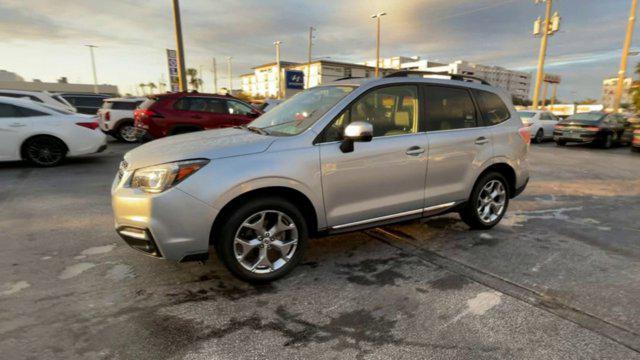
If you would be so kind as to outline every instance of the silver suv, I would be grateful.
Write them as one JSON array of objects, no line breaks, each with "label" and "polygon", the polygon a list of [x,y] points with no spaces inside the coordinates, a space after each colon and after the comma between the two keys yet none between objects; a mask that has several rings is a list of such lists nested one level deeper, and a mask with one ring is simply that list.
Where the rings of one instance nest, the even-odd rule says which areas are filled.
[{"label": "silver suv", "polygon": [[485,83],[469,82],[467,78],[438,79],[411,76],[411,72],[399,72],[382,79],[345,79],[303,91],[246,126],[187,134],[150,142],[126,153],[112,187],[112,201],[117,232],[129,245],[150,255],[176,261],[201,261],[207,259],[210,245],[214,247],[219,258],[233,274],[244,280],[257,282],[274,280],[288,273],[300,262],[310,237],[349,231],[456,211],[472,229],[488,229],[496,225],[505,214],[510,199],[522,192],[529,179],[527,160],[530,135],[511,104],[510,95]]}]

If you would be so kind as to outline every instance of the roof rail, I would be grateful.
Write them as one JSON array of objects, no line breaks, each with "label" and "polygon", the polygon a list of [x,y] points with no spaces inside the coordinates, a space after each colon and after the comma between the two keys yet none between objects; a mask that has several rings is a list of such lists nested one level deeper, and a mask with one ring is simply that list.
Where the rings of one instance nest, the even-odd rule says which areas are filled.
[{"label": "roof rail", "polygon": [[403,77],[407,77],[412,74],[421,75],[431,75],[450,76],[451,80],[463,81],[472,80],[478,81],[482,84],[491,86],[491,84],[485,80],[481,78],[469,75],[461,74],[453,74],[446,72],[434,72],[430,71],[410,70],[401,70],[384,76],[384,78]]}]

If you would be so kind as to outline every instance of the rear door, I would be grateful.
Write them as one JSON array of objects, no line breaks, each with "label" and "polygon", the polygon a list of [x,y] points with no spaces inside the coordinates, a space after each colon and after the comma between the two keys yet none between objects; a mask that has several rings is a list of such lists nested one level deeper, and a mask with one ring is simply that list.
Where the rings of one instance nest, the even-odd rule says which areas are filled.
[{"label": "rear door", "polygon": [[463,87],[432,85],[427,85],[425,89],[426,124],[429,147],[428,154],[428,164],[426,180],[426,193],[424,206],[427,210],[432,209],[438,210],[447,208],[455,202],[466,200],[480,168],[483,164],[493,156],[492,135],[489,129],[484,126],[469,89]]}]

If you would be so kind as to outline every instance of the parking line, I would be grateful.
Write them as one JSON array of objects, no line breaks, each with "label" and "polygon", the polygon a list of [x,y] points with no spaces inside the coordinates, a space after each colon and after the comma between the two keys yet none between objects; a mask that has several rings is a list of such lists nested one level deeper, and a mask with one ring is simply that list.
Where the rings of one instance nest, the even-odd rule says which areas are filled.
[{"label": "parking line", "polygon": [[640,353],[640,334],[581,310],[564,303],[559,299],[549,296],[506,279],[441,255],[435,252],[422,248],[416,244],[416,239],[409,235],[397,230],[392,231],[382,228],[363,231],[369,236],[401,251],[454,273],[538,308],[576,324],[581,327],[605,337],[634,351]]}]

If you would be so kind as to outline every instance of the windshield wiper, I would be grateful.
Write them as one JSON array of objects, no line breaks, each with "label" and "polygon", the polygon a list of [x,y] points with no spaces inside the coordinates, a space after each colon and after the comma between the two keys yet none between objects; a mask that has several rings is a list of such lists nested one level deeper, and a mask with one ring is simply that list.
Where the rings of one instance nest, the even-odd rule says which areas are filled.
[{"label": "windshield wiper", "polygon": [[243,125],[239,126],[234,126],[234,128],[243,129],[245,129],[252,132],[257,133],[261,135],[268,135],[270,134],[266,131],[260,128],[254,126],[250,126]]}]

